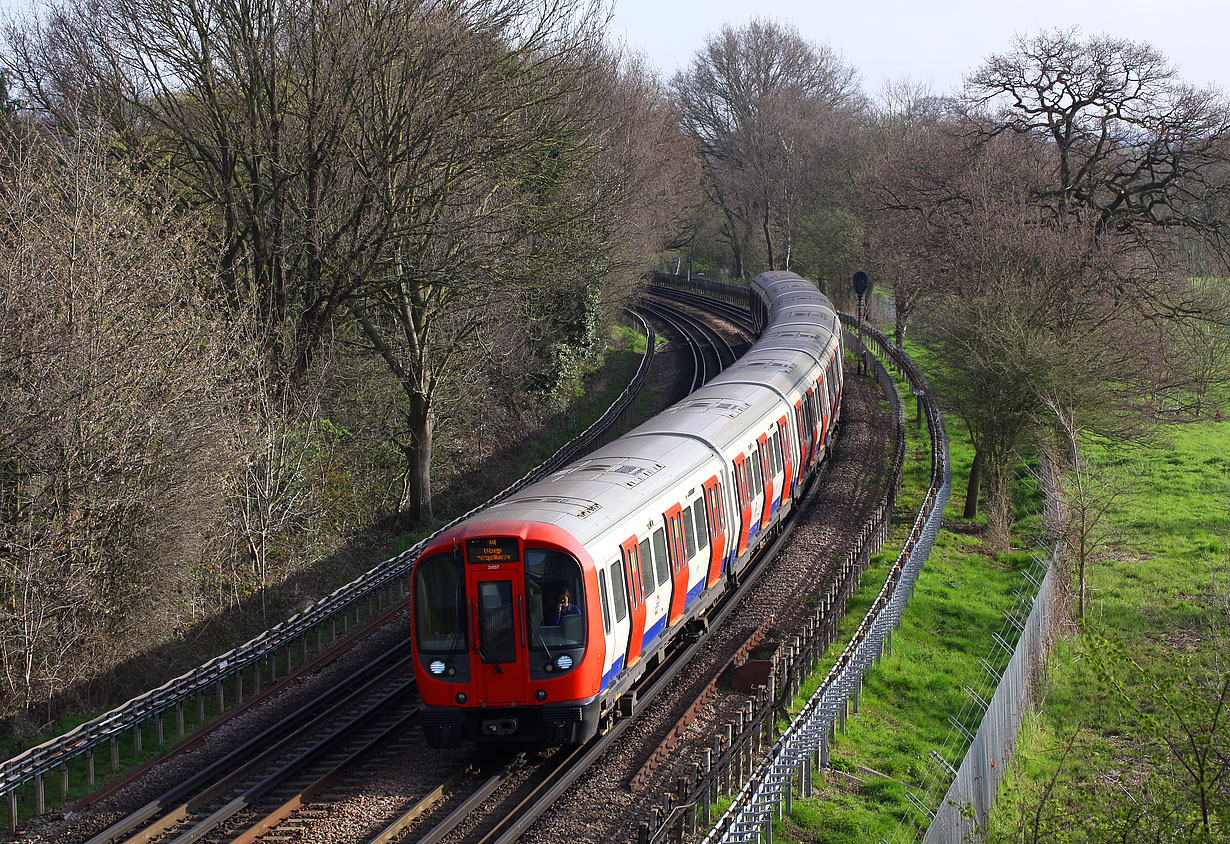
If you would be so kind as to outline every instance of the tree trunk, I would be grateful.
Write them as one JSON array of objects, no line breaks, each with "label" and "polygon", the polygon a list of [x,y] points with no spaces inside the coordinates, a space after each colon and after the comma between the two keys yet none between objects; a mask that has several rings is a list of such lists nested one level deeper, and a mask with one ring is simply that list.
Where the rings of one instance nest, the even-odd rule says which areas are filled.
[{"label": "tree trunk", "polygon": [[411,398],[407,419],[411,441],[405,446],[409,482],[408,513],[414,524],[429,524],[433,518],[431,480],[431,461],[433,428],[429,402],[421,394]]},{"label": "tree trunk", "polygon": [[904,339],[906,332],[906,324],[898,309],[895,324],[895,343],[898,349],[903,349]]},{"label": "tree trunk", "polygon": [[999,552],[1006,551],[1010,546],[1011,532],[1014,519],[1013,502],[1013,482],[1014,478],[1012,452],[1001,455],[988,455],[985,466],[988,488],[987,502],[988,542],[992,551]]},{"label": "tree trunk", "polygon": [[767,199],[764,202],[764,210],[762,222],[763,231],[766,245],[767,259],[767,265],[769,270],[776,269],[774,262],[773,245],[770,227],[770,205]]},{"label": "tree trunk", "polygon": [[963,519],[974,520],[978,514],[978,501],[982,478],[984,459],[984,452],[976,447],[974,459],[971,467],[968,484],[963,514]]}]

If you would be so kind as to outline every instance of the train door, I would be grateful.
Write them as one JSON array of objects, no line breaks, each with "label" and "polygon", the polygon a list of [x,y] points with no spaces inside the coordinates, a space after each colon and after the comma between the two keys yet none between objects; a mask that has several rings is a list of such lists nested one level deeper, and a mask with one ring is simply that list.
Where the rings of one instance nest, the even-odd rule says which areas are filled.
[{"label": "train door", "polygon": [[827,437],[831,416],[831,402],[827,386],[818,382],[816,390],[817,402],[820,407],[821,428],[820,433],[820,456],[822,460],[827,446]]},{"label": "train door", "polygon": [[819,447],[820,441],[819,420],[815,390],[810,388],[806,391],[806,402],[805,406],[808,418],[809,438],[811,445],[811,460],[814,464],[819,458]]},{"label": "train door", "polygon": [[777,423],[778,433],[780,440],[783,465],[783,476],[781,500],[781,505],[785,505],[789,502],[792,479],[793,464],[787,420],[787,416],[781,416]]},{"label": "train door", "polygon": [[673,584],[673,589],[668,621],[668,625],[674,625],[683,614],[686,602],[688,577],[688,566],[686,546],[682,522],[682,506],[676,503],[664,515],[667,526],[670,567]]},{"label": "train door", "polygon": [[643,574],[639,554],[637,537],[633,535],[621,545],[623,570],[626,577],[629,602],[630,630],[627,648],[626,666],[631,666],[639,660],[644,638],[646,616]]},{"label": "train door", "polygon": [[514,705],[526,700],[528,675],[524,649],[518,647],[524,636],[525,594],[519,566],[495,564],[468,565],[470,620],[472,648],[472,665],[478,699],[475,703],[488,706]]},{"label": "train door", "polygon": [[736,497],[739,505],[740,521],[738,539],[736,546],[736,555],[742,555],[747,549],[750,538],[751,524],[751,494],[750,481],[747,470],[747,460],[742,452],[734,459],[734,471],[736,487]]},{"label": "train door", "polygon": [[806,415],[802,398],[795,403],[796,425],[798,436],[799,453],[800,457],[798,467],[797,479],[800,485],[805,479],[809,465],[810,445],[807,433],[809,429],[806,423]]},{"label": "train door", "polygon": [[606,651],[610,664],[605,669],[601,687],[606,688],[625,666],[629,634],[628,615],[628,598],[626,589],[622,556],[598,569],[598,579],[606,641]]},{"label": "train door", "polygon": [[757,439],[759,446],[758,452],[760,464],[759,468],[763,476],[763,494],[764,498],[761,519],[762,528],[768,526],[772,512],[773,496],[773,469],[772,448],[768,435],[762,434]]},{"label": "train door", "polygon": [[716,584],[721,575],[726,545],[723,514],[721,505],[720,484],[716,475],[703,483],[705,509],[707,513],[707,523],[710,540],[709,545],[710,554],[707,581],[709,586]]}]

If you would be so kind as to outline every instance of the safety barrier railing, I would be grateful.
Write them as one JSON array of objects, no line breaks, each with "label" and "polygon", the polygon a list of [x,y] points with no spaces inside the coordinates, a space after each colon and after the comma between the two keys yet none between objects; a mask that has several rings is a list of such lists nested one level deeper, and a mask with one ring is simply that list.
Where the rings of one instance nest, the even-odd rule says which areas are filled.
[{"label": "safety barrier railing", "polygon": [[[880,503],[860,531],[852,548],[798,636],[783,644],[773,658],[767,684],[717,736],[699,764],[667,790],[662,807],[654,809],[637,834],[638,842],[682,840],[683,835],[705,829],[705,842],[755,842],[775,815],[791,806],[794,777],[801,776],[804,794],[811,795],[811,769],[827,767],[830,741],[837,727],[843,729],[852,704],[856,712],[863,673],[891,643],[891,636],[936,534],[951,484],[944,420],[917,365],[873,327],[863,322],[861,339],[878,350],[868,360],[892,405],[895,444],[892,470]],[[778,713],[795,696],[837,635],[839,622],[869,560],[886,539],[904,463],[904,408],[887,366],[904,375],[926,416],[931,440],[931,484],[907,540],[872,607],[819,688],[780,738],[773,726]],[[723,794],[735,793],[734,801],[715,825],[710,815],[713,800]],[[858,341],[849,331],[858,321],[844,314],[848,343],[857,349]]]},{"label": "safety barrier railing", "polygon": [[[913,587],[938,533],[951,488],[951,470],[944,418],[921,371],[907,355],[887,341],[883,334],[865,322],[860,327],[863,340],[870,339],[877,351],[905,376],[926,417],[932,447],[930,484],[904,545],[875,600],[827,676],[761,762],[704,840],[708,842],[758,842],[766,829],[771,837],[771,824],[793,797],[795,776],[801,779],[804,795],[811,792],[811,769],[826,766],[829,744],[838,726],[843,725],[852,701],[855,709],[865,673],[891,644],[891,631],[898,627]],[[843,323],[858,326],[858,320],[843,314]]]},{"label": "safety barrier railing", "polygon": [[0,798],[8,804],[9,831],[16,832],[18,815],[18,789],[33,783],[36,815],[46,811],[45,777],[58,771],[62,798],[69,794],[69,765],[83,758],[87,788],[95,785],[95,751],[101,746],[109,746],[112,771],[119,768],[119,741],[131,731],[134,751],[140,755],[144,728],[153,721],[156,742],[162,744],[165,717],[173,710],[178,734],[184,735],[184,709],[195,704],[199,722],[204,722],[206,706],[226,709],[227,684],[233,684],[235,705],[244,701],[246,673],[253,694],[277,680],[279,662],[284,664],[283,676],[289,674],[296,654],[306,663],[310,640],[318,650],[348,633],[409,594],[409,579],[414,559],[435,536],[550,473],[596,443],[635,402],[644,385],[654,358],[655,332],[639,315],[631,314],[641,323],[647,339],[646,350],[635,374],[623,392],[598,420],[526,475],[479,506],[463,514],[411,548],[379,564],[316,603],[242,645],[59,736],[0,763]]}]

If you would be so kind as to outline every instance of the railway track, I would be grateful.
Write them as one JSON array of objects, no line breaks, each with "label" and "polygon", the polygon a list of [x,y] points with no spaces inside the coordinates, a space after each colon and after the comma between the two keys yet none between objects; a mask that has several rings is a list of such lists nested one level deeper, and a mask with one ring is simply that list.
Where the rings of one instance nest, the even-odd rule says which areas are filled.
[{"label": "railway track", "polygon": [[[191,841],[273,842],[359,841],[383,844],[396,841],[501,843],[522,840],[562,841],[552,826],[552,807],[562,794],[570,794],[569,805],[590,812],[612,812],[584,796],[587,781],[610,779],[611,758],[636,757],[613,780],[621,789],[644,764],[646,756],[659,744],[654,718],[623,718],[595,742],[575,751],[494,755],[486,752],[475,758],[432,757],[414,728],[416,703],[411,684],[396,685],[390,675],[409,676],[409,666],[395,662],[366,666],[345,686],[367,690],[350,696],[340,689],[297,709],[276,726],[267,729],[90,838],[52,836],[42,839],[107,844],[114,842]],[[638,711],[653,712],[652,700],[676,696],[693,681],[680,676],[707,670],[704,682],[713,683],[713,669],[697,668],[711,661],[712,642],[701,640],[699,631],[638,690]],[[735,357],[729,343],[714,339],[720,332],[698,328],[694,300],[678,305],[657,301],[651,307],[668,316],[688,342],[709,350],[689,355],[704,367],[704,375],[693,374],[695,388]],[[745,630],[737,609],[768,566],[759,566],[709,622],[710,628]],[[570,840],[607,840],[611,829],[626,829],[634,813],[617,822],[608,817],[600,826],[606,833],[568,835]],[[383,774],[397,778],[395,785],[354,783]],[[734,308],[723,320],[745,319],[740,329],[750,333],[750,317]],[[774,543],[775,553],[785,540],[785,532]],[[380,794],[380,806],[372,806],[372,793]],[[376,676],[389,681],[377,691]]]},{"label": "railway track", "polygon": [[717,332],[685,311],[664,302],[646,302],[639,304],[637,310],[648,317],[665,324],[674,333],[680,336],[691,356],[692,377],[686,391],[691,393],[718,374],[736,359],[735,353],[728,342]]},{"label": "railway track", "polygon": [[278,722],[87,840],[87,844],[141,844],[145,842],[177,842],[250,840],[236,837],[250,828],[264,831],[289,814],[290,802],[318,793],[348,765],[409,727],[419,709],[411,667],[411,650],[405,641],[365,664],[342,682],[283,716]]},{"label": "railway track", "polygon": [[721,301],[698,293],[662,285],[651,285],[649,290],[656,297],[689,306],[718,317],[732,324],[746,337],[752,337],[755,332],[754,322],[747,307]]}]

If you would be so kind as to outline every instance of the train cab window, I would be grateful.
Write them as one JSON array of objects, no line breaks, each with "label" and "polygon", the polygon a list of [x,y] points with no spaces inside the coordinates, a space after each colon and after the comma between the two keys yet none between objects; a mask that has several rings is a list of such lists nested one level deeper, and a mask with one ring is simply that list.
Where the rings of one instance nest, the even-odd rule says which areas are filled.
[{"label": "train cab window", "polygon": [[693,524],[692,509],[689,507],[682,512],[683,527],[688,559],[695,557],[697,552],[697,547]]},{"label": "train cab window", "polygon": [[[640,568],[639,573],[642,580],[642,593],[646,598],[656,592],[656,583],[650,547],[650,540],[647,538],[640,543],[639,550]],[[646,571],[648,571],[648,577],[646,577]]]},{"label": "train cab window", "polygon": [[516,662],[515,607],[511,580],[493,581],[481,581],[477,584],[479,652],[485,664],[506,664]]},{"label": "train cab window", "polygon": [[665,529],[659,528],[653,532],[653,547],[655,566],[657,574],[657,581],[659,586],[666,584],[670,577],[670,569],[667,554]]},{"label": "train cab window", "polygon": [[628,610],[626,586],[622,567],[618,561],[611,568],[612,600],[616,622],[621,622],[626,618]]},{"label": "train cab window", "polygon": [[559,550],[527,548],[524,553],[526,614],[529,620],[531,648],[546,650],[556,647],[584,645],[586,636],[584,584],[580,566],[572,556]]},{"label": "train cab window", "polygon": [[419,651],[435,653],[464,653],[468,648],[465,614],[466,603],[464,566],[460,555],[446,553],[429,556],[420,561],[415,569],[414,614]]},{"label": "train cab window", "polygon": [[693,502],[692,509],[695,525],[695,534],[699,551],[704,551],[708,546],[708,534],[707,523],[705,517],[705,510],[703,498],[698,498]]},{"label": "train cab window", "polygon": [[598,571],[599,577],[599,592],[605,633],[609,635],[611,631],[611,623],[606,572],[603,568]]}]

